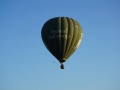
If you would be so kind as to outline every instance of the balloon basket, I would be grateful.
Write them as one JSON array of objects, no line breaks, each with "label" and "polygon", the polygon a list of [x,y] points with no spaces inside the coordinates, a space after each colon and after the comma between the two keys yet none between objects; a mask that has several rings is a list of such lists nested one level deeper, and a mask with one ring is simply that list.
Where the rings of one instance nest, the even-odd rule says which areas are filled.
[{"label": "balloon basket", "polygon": [[64,65],[62,63],[60,67],[62,69],[64,69]]}]

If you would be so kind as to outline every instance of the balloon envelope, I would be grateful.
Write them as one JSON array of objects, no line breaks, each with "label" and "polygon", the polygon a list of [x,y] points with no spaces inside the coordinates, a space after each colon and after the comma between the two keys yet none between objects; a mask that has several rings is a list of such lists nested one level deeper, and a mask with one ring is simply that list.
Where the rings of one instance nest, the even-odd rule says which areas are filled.
[{"label": "balloon envelope", "polygon": [[45,22],[45,24],[43,25],[41,33],[42,39],[46,47],[54,57],[56,57],[60,63],[62,63],[66,61],[73,53],[78,47],[80,45],[82,38],[83,34],[82,32],[82,28],[79,23],[75,20],[71,18],[67,17],[54,17],[56,18],[52,18]]}]

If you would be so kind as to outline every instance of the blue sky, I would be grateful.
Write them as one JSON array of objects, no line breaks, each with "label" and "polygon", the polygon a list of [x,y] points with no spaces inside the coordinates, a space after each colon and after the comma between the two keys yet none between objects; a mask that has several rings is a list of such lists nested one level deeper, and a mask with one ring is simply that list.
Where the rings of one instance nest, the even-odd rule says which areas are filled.
[{"label": "blue sky", "polygon": [[[120,90],[120,1],[118,0],[0,0],[0,90]],[[80,46],[72,56],[64,63],[65,69],[61,71],[59,62],[51,55],[45,47],[42,41],[41,36],[41,29],[43,25],[47,20],[57,16],[65,16],[70,17],[78,21],[81,25],[83,29],[83,37],[82,42]]]}]

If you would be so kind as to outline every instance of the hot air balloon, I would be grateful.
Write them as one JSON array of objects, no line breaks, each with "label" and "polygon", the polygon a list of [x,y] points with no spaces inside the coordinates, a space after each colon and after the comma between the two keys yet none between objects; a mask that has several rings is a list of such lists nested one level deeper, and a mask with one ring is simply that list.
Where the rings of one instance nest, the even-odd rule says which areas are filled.
[{"label": "hot air balloon", "polygon": [[64,69],[63,61],[64,63],[73,53],[78,47],[80,45],[82,38],[83,34],[82,32],[82,28],[79,23],[75,20],[71,18],[67,17],[55,17],[53,18],[52,18],[45,22],[45,23],[42,28],[41,33],[42,39],[44,44],[51,54],[59,61],[61,65],[61,69]]}]

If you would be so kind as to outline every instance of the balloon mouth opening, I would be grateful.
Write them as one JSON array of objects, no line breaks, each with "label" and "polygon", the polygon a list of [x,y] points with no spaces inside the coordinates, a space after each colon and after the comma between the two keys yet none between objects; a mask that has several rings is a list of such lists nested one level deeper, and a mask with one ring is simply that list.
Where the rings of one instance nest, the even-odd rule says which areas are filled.
[{"label": "balloon mouth opening", "polygon": [[66,61],[66,59],[59,59],[59,62],[62,63]]},{"label": "balloon mouth opening", "polygon": [[65,61],[65,60],[61,60],[60,63],[66,62]]}]

